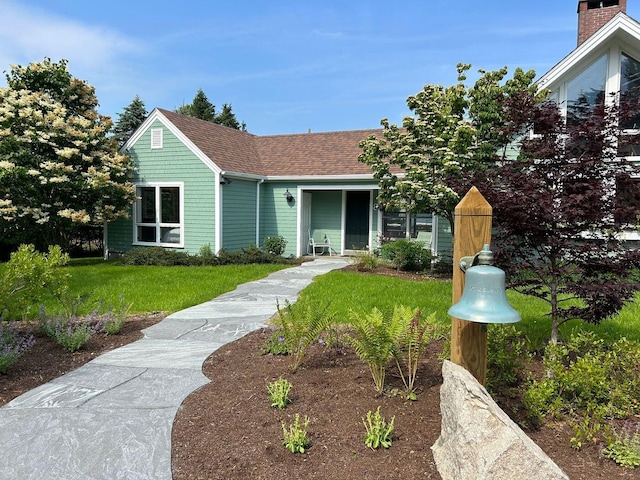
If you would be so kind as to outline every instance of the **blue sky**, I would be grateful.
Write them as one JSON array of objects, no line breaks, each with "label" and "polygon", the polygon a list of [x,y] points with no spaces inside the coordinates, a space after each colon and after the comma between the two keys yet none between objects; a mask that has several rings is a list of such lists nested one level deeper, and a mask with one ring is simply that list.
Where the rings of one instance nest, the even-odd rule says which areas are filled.
[{"label": "blue sky", "polygon": [[[262,135],[379,128],[382,117],[399,124],[407,113],[406,99],[428,83],[448,85],[455,83],[457,62],[472,63],[474,70],[523,67],[543,74],[576,46],[577,0],[539,0],[534,2],[513,0],[406,0],[402,2],[351,0],[297,1],[289,0],[228,2],[191,0],[179,2],[138,0],[99,2],[83,0],[0,0],[0,70],[8,71],[10,63],[23,65],[49,57],[54,61],[68,59],[70,73],[94,86],[100,103],[99,112],[116,118],[137,94],[150,112],[155,107],[171,109],[190,102],[200,87],[215,106],[230,103],[238,119],[247,123],[248,132]],[[629,0],[628,15],[640,19],[640,0]]]}]

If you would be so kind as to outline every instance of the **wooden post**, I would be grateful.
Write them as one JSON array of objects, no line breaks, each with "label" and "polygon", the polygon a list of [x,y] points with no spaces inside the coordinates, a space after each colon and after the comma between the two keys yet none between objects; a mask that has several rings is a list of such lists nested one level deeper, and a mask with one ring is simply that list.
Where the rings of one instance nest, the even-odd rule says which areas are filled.
[{"label": "wooden post", "polygon": [[[465,283],[465,275],[459,267],[460,259],[466,256],[472,256],[480,252],[485,244],[490,244],[492,223],[492,208],[476,187],[472,187],[456,207],[454,213],[453,272],[452,304],[457,303],[462,295]],[[486,325],[468,321],[452,318],[451,347],[451,361],[467,369],[483,386],[486,381],[487,357],[487,338]]]}]

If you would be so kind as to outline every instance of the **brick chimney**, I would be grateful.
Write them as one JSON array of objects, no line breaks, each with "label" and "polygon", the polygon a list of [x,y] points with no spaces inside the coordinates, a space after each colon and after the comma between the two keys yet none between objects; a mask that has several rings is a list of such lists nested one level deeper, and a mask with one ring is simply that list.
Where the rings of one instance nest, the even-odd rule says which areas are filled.
[{"label": "brick chimney", "polygon": [[626,8],[627,0],[596,0],[594,1],[580,0],[578,4],[578,45],[580,45],[603,26],[619,12],[626,13]]}]

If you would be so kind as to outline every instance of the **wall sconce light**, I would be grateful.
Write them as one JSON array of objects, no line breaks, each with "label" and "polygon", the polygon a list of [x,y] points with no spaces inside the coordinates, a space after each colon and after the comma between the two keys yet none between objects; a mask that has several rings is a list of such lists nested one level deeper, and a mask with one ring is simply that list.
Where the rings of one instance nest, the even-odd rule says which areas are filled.
[{"label": "wall sconce light", "polygon": [[293,195],[289,192],[288,187],[286,191],[283,195],[285,196],[287,202],[290,203],[294,200],[294,199]]},{"label": "wall sconce light", "polygon": [[460,268],[465,274],[465,286],[460,300],[447,311],[449,315],[458,319],[484,324],[495,323],[502,324],[518,322],[521,318],[518,312],[509,305],[505,291],[505,274],[503,270],[493,266],[493,254],[485,243],[483,250],[474,256],[464,257],[460,260]]},{"label": "wall sconce light", "polygon": [[220,184],[223,185],[228,185],[232,183],[232,180],[226,177],[222,176],[220,178]]}]

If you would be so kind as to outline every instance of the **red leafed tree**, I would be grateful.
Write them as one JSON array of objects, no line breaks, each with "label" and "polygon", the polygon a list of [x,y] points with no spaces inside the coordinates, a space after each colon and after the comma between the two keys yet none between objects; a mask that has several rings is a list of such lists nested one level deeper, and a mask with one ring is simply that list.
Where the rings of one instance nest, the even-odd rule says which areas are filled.
[{"label": "red leafed tree", "polygon": [[630,111],[606,105],[604,99],[594,108],[583,110],[578,118],[565,119],[554,102],[537,103],[531,95],[525,94],[506,100],[507,120],[502,127],[505,135],[517,138],[517,158],[496,158],[495,166],[486,172],[486,184],[481,187],[494,212],[494,248],[498,265],[506,271],[509,286],[520,292],[540,298],[550,303],[551,341],[558,342],[560,324],[576,318],[591,323],[597,323],[616,314],[633,296],[638,286],[633,275],[640,257],[623,239],[622,231],[636,228],[640,194],[633,178],[636,168],[619,155],[626,145],[639,143],[637,138],[626,135],[618,128],[621,111]]}]

